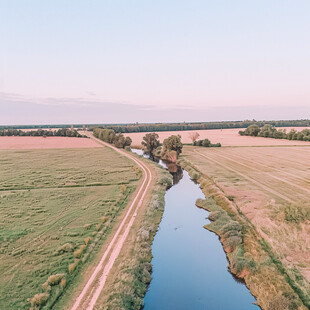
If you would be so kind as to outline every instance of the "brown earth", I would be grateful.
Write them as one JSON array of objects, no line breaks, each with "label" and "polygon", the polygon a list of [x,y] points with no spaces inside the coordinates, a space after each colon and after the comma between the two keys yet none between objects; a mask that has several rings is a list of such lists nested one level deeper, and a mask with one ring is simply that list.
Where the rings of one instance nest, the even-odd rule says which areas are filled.
[{"label": "brown earth", "polygon": [[[163,140],[171,135],[181,135],[183,143],[192,143],[189,134],[197,131],[200,135],[198,139],[203,139],[207,138],[213,143],[221,143],[222,146],[269,146],[278,145],[282,146],[287,145],[310,145],[310,142],[296,141],[285,140],[259,137],[241,136],[238,134],[239,130],[245,130],[243,129],[218,129],[214,130],[208,130],[186,131],[173,131],[157,132],[159,139],[162,143]],[[137,133],[129,133],[125,135],[129,136],[132,140],[132,146],[141,146],[142,137],[147,133],[143,132],[139,132]],[[292,128],[300,131],[308,127],[288,127],[280,129],[286,129],[288,133]]]},{"label": "brown earth", "polygon": [[84,148],[101,147],[101,145],[90,139],[86,138],[62,137],[45,137],[47,138],[39,137],[33,137],[25,136],[27,137],[11,136],[7,136],[3,137],[0,137],[0,150],[9,149],[43,149],[66,148]]}]

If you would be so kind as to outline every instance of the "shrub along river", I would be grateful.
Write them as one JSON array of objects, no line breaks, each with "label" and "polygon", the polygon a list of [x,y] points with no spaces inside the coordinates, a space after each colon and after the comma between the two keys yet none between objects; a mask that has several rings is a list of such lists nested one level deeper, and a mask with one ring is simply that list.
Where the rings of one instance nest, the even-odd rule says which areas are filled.
[{"label": "shrub along river", "polygon": [[[174,185],[166,192],[164,213],[152,246],[152,263],[153,267],[152,274],[152,279],[144,299],[144,310],[180,310],[184,309],[223,310],[237,310],[260,309],[252,303],[256,300],[245,285],[234,277],[228,270],[228,260],[217,235],[202,227],[209,223],[207,211],[196,207],[195,203],[198,198],[205,198],[199,186],[190,177],[187,172],[176,165],[166,164],[160,160],[159,164],[171,171],[174,178]],[[136,153],[142,156],[142,150],[132,149]]]}]

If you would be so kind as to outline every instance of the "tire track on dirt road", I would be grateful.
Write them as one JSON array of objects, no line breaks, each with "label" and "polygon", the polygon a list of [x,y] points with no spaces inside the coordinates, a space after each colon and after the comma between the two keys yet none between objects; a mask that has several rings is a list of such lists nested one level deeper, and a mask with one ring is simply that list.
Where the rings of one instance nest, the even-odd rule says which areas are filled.
[{"label": "tire track on dirt road", "polygon": [[79,295],[76,299],[71,309],[72,310],[82,310],[80,309],[93,310],[96,303],[105,284],[109,274],[124,244],[132,226],[146,194],[149,189],[152,178],[152,174],[148,167],[140,160],[121,150],[113,146],[91,136],[92,139],[101,144],[111,148],[132,160],[141,168],[144,174],[144,178],[142,183],[123,219],[117,230],[104,253],[95,269]]}]

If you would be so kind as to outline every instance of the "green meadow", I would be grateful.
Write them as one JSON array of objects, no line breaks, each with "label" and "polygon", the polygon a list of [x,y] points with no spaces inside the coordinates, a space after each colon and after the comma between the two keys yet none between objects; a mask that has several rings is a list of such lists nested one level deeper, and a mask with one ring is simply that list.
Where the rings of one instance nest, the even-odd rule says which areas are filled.
[{"label": "green meadow", "polygon": [[126,205],[141,176],[141,172],[130,160],[106,147],[102,148],[0,151],[0,305],[0,309],[48,309],[54,305],[65,290],[70,286],[85,263],[92,258],[109,233],[117,216]]}]

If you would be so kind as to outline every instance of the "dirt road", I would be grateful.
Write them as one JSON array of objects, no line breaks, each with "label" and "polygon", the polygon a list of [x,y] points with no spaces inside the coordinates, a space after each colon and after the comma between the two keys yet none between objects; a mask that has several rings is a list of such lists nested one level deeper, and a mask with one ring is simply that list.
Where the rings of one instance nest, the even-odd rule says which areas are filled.
[{"label": "dirt road", "polygon": [[117,230],[102,257],[100,261],[79,295],[76,299],[71,309],[72,310],[79,310],[83,309],[88,310],[92,310],[96,303],[104,286],[109,273],[123,246],[136,217],[137,213],[143,202],[144,197],[149,189],[152,178],[151,170],[140,160],[124,151],[91,136],[92,139],[99,143],[111,148],[134,161],[142,170],[144,175],[143,181],[125,215]]}]

